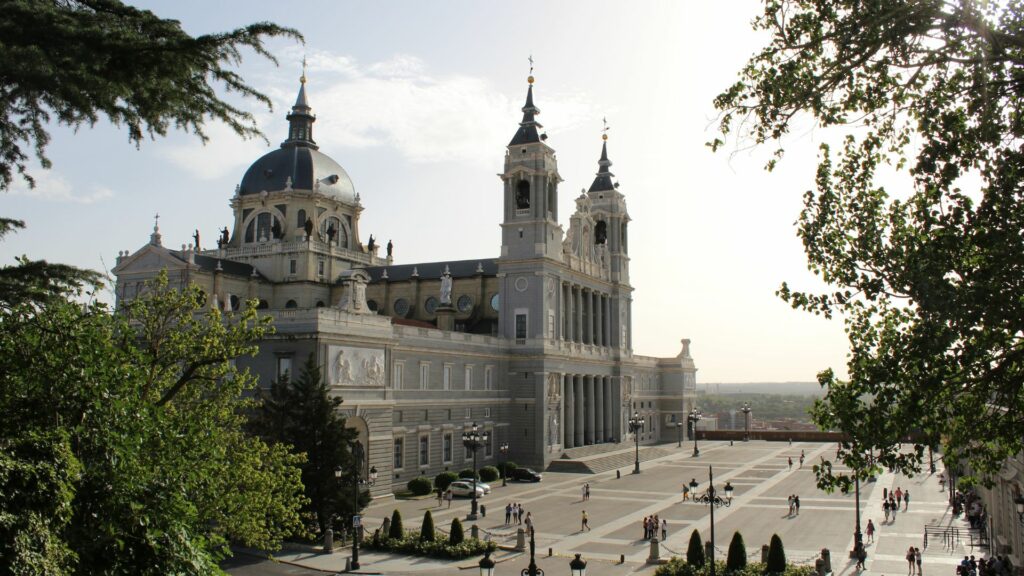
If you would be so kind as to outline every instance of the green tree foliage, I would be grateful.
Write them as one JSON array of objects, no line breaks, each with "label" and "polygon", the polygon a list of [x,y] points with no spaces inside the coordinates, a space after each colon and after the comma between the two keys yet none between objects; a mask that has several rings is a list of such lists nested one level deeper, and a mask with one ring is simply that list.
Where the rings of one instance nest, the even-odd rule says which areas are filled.
[{"label": "green tree foliage", "polygon": [[397,508],[393,512],[389,529],[388,537],[393,538],[400,539],[404,538],[404,529],[402,523],[402,516]]},{"label": "green tree foliage", "polygon": [[[1019,182],[1024,169],[1024,82],[1024,2],[830,0],[769,0],[753,26],[771,36],[767,45],[742,70],[739,81],[716,98],[723,138],[737,128],[747,129],[739,136],[756,144],[784,138],[801,112],[820,126],[855,126],[837,150],[823,145],[814,190],[806,192],[797,225],[811,269],[833,288],[824,294],[803,293],[782,285],[778,294],[796,308],[823,315],[843,314],[850,346],[847,381],[839,380],[829,368],[818,375],[828,394],[814,410],[814,420],[823,428],[845,431],[854,438],[841,456],[852,469],[866,475],[859,455],[873,449],[880,464],[912,472],[920,469],[924,445],[941,438],[952,458],[962,458],[983,475],[994,473],[1005,459],[1024,450],[1024,337],[1024,234],[1024,191]],[[908,184],[893,193],[877,181],[879,169],[904,175]],[[819,468],[819,484],[826,488],[850,482],[826,465]],[[898,446],[912,431],[924,438],[913,453],[900,454]],[[710,144],[713,149],[723,145],[721,137]]]},{"label": "green tree foliage", "polygon": [[459,477],[453,472],[447,471],[438,474],[434,480],[434,485],[438,491],[442,492],[446,490],[452,482],[456,481]]},{"label": "green tree foliage", "polygon": [[729,545],[727,556],[727,570],[731,572],[741,570],[747,565],[747,555],[743,538],[740,532],[736,531]]},{"label": "green tree foliage", "polygon": [[694,566],[703,566],[705,563],[705,557],[704,546],[699,531],[694,529],[689,540],[689,542],[686,554],[687,563],[688,563]]},{"label": "green tree foliage", "polygon": [[499,472],[497,468],[493,466],[486,466],[481,468],[479,472],[480,480],[484,482],[492,482],[499,478]]},{"label": "green tree foliage", "polygon": [[786,558],[783,545],[781,539],[777,534],[773,534],[770,541],[768,555],[766,565],[766,572],[770,574],[780,574],[786,571]]},{"label": "green tree foliage", "polygon": [[421,476],[411,479],[407,484],[407,489],[414,495],[421,496],[431,494],[433,490],[433,487],[429,478]]},{"label": "green tree foliage", "polygon": [[252,407],[245,394],[255,386],[254,377],[233,367],[232,358],[256,352],[254,344],[271,330],[251,306],[239,314],[225,314],[201,307],[201,292],[194,286],[180,291],[169,289],[163,276],[114,316],[102,304],[53,301],[44,306],[26,303],[0,309],[0,483],[0,535],[5,564],[23,567],[21,573],[74,574],[126,574],[219,573],[216,562],[227,554],[229,540],[264,549],[276,548],[283,537],[300,532],[299,511],[304,502],[297,464],[302,459],[243,433],[244,411]]},{"label": "green tree foliage", "polygon": [[460,544],[464,541],[464,530],[461,522],[457,517],[452,520],[450,528],[449,543],[452,547]]},{"label": "green tree foliage", "polygon": [[431,513],[428,509],[424,515],[421,527],[420,535],[419,537],[421,541],[433,541],[435,538],[435,533],[434,524]]},{"label": "green tree foliage", "polygon": [[[309,354],[297,379],[291,379],[286,375],[271,384],[269,392],[260,389],[259,394],[262,401],[253,423],[253,428],[268,443],[286,445],[293,453],[306,455],[302,467],[302,480],[309,503],[305,510],[315,515],[319,528],[323,531],[334,516],[351,516],[368,503],[368,496],[361,491],[358,507],[353,506],[355,464],[350,447],[357,437],[357,431],[345,427],[345,419],[336,412],[343,399],[331,395],[314,355]],[[336,473],[339,469],[348,473],[339,478]]]}]

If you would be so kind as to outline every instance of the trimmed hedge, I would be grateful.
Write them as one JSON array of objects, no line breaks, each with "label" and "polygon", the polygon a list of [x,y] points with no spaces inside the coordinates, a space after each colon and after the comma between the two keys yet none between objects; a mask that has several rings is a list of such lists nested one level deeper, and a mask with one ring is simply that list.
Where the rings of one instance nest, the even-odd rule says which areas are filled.
[{"label": "trimmed hedge", "polygon": [[499,463],[498,468],[500,475],[501,470],[505,470],[505,475],[506,477],[510,476],[512,471],[518,468],[517,463],[510,461],[508,462]]},{"label": "trimmed hedge", "polygon": [[486,466],[481,468],[479,472],[480,480],[487,483],[493,482],[500,477],[499,471],[496,467],[490,466]]},{"label": "trimmed hedge", "polygon": [[422,476],[410,480],[407,484],[407,488],[413,495],[422,496],[430,494],[433,492],[433,486],[430,479]]},{"label": "trimmed hedge", "polygon": [[728,550],[727,561],[727,571],[732,572],[743,569],[747,563],[746,550],[742,535],[736,530],[732,539]]},{"label": "trimmed hedge", "polygon": [[[706,562],[704,566],[698,567],[688,563],[683,558],[673,557],[669,562],[658,567],[654,574],[658,576],[710,576],[710,563]],[[726,562],[715,561],[716,574],[728,574],[732,576],[764,576],[766,572],[766,566],[762,563],[748,563],[743,569],[732,571],[728,570]],[[805,566],[787,565],[781,576],[816,576],[813,566]]]},{"label": "trimmed hedge", "polygon": [[436,489],[442,492],[446,491],[451,483],[459,479],[456,473],[448,471],[438,474],[434,479],[434,485]]},{"label": "trimmed hedge", "polygon": [[706,561],[703,542],[698,530],[694,529],[691,535],[686,555],[687,563],[699,567],[705,565]]},{"label": "trimmed hedge", "polygon": [[783,544],[780,537],[774,533],[770,541],[767,559],[766,573],[777,574],[784,572],[787,564]]},{"label": "trimmed hedge", "polygon": [[465,469],[460,471],[458,475],[460,479],[464,479],[471,480],[475,478],[478,482],[481,479],[478,473],[471,469]]},{"label": "trimmed hedge", "polygon": [[450,528],[449,543],[452,547],[462,543],[464,540],[464,533],[461,521],[457,517],[452,520]]},{"label": "trimmed hedge", "polygon": [[393,538],[401,538],[404,536],[404,532],[401,514],[398,509],[394,509],[389,530],[389,531],[387,536]]},{"label": "trimmed hedge", "polygon": [[450,544],[450,537],[439,535],[432,540],[422,540],[419,532],[407,532],[403,538],[386,538],[378,534],[362,543],[364,548],[385,552],[448,559],[461,559],[495,551],[497,547],[496,543],[477,539],[468,539],[456,545]]}]

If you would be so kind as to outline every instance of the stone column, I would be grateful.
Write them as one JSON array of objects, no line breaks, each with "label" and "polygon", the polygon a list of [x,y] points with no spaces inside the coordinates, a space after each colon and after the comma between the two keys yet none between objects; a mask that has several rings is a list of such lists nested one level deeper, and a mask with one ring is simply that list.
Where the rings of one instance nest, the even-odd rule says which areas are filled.
[{"label": "stone column", "polygon": [[574,286],[574,341],[578,342],[582,342],[582,313],[581,306],[582,300],[579,286]]},{"label": "stone column", "polygon": [[583,385],[582,377],[579,375],[572,376],[575,405],[574,414],[574,446],[584,446],[584,423],[585,419]]},{"label": "stone column", "polygon": [[590,444],[595,443],[595,420],[596,414],[595,407],[594,376],[584,376],[585,403],[586,408],[585,443]]},{"label": "stone column", "polygon": [[594,382],[595,400],[595,443],[602,443],[606,441],[604,416],[605,410],[604,388],[603,383],[604,377],[600,376],[593,377]]},{"label": "stone column", "polygon": [[597,339],[597,345],[601,346],[605,346],[604,318],[604,296],[599,294],[597,297],[597,316],[596,323],[598,336]]},{"label": "stone column", "polygon": [[613,414],[613,405],[618,401],[613,398],[611,380],[611,376],[606,376],[602,378],[602,384],[604,399],[604,410],[605,430],[606,438],[615,437]]},{"label": "stone column", "polygon": [[575,413],[573,384],[571,375],[567,374],[563,376],[563,408],[564,412],[563,425],[563,444],[565,449],[573,448],[575,446],[574,439]]},{"label": "stone column", "polygon": [[597,292],[591,292],[591,316],[592,336],[591,340],[594,345],[600,345],[599,338],[599,323],[600,315],[598,307],[599,299]]}]

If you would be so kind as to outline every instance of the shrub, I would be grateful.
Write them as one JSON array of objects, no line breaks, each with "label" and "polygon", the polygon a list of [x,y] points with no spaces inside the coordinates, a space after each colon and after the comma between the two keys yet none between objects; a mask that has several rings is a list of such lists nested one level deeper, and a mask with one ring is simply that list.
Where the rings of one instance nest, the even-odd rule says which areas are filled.
[{"label": "shrub", "polygon": [[449,539],[449,545],[454,546],[461,544],[464,540],[464,533],[461,521],[457,518],[454,518],[451,523]]},{"label": "shrub", "polygon": [[486,466],[481,468],[479,472],[480,480],[484,482],[493,482],[499,478],[499,472],[497,468],[492,466]]},{"label": "shrub", "polygon": [[439,474],[434,478],[434,487],[441,492],[447,490],[451,483],[458,479],[458,476],[455,472],[447,471]]},{"label": "shrub", "polygon": [[[682,558],[674,557],[654,571],[655,576],[710,576],[710,563],[708,562],[702,567],[696,567],[686,562]],[[765,565],[761,563],[748,563],[745,568],[729,573],[733,576],[765,576]],[[788,565],[781,576],[817,576],[812,566],[802,565]],[[725,574],[727,569],[725,562],[715,561],[716,574]]]},{"label": "shrub", "polygon": [[461,559],[482,554],[487,551],[493,552],[497,547],[494,542],[484,541],[477,539],[469,539],[455,545],[450,544],[449,538],[436,534],[434,540],[421,539],[420,534],[412,531],[403,538],[381,539],[376,540],[370,539],[364,541],[365,548],[394,553],[450,559]]},{"label": "shrub", "polygon": [[732,572],[740,570],[746,566],[747,562],[745,546],[742,536],[737,530],[732,539],[728,550],[726,571]]},{"label": "shrub", "polygon": [[699,531],[695,528],[691,535],[686,555],[687,562],[692,565],[698,567],[704,566],[705,562],[705,556],[703,543]]},{"label": "shrub", "polygon": [[431,541],[435,540],[435,531],[431,513],[428,509],[424,515],[419,538],[422,541]]},{"label": "shrub", "polygon": [[469,469],[465,469],[460,471],[458,476],[462,479],[472,480],[473,479],[480,480],[479,474],[473,470]]},{"label": "shrub", "polygon": [[433,487],[430,479],[423,476],[412,479],[407,483],[407,487],[410,492],[415,495],[420,496],[431,494],[433,490]]},{"label": "shrub", "polygon": [[391,523],[388,534],[388,537],[394,539],[400,539],[404,538],[404,532],[401,515],[398,509],[395,509],[392,514]]},{"label": "shrub", "polygon": [[766,572],[770,574],[778,574],[783,573],[786,569],[786,559],[782,541],[777,534],[774,533],[770,541],[766,565]]},{"label": "shrub", "polygon": [[506,477],[510,476],[512,471],[519,467],[517,465],[515,462],[508,461],[510,462],[503,462],[498,465],[499,474],[501,470],[504,470],[504,474]]}]

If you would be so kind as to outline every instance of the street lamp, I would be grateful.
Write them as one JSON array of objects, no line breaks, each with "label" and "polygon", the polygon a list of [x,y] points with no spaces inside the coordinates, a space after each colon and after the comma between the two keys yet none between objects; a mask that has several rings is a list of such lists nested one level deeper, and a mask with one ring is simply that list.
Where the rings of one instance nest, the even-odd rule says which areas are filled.
[{"label": "street lamp", "polygon": [[628,420],[628,424],[629,430],[634,436],[636,447],[634,474],[640,474],[639,449],[639,433],[643,428],[645,421],[643,417],[638,414],[638,412],[634,412],[633,417]]},{"label": "street lamp", "polygon": [[1019,521],[1024,526],[1024,496],[1018,494],[1014,501]]},{"label": "street lamp", "polygon": [[530,535],[530,561],[528,567],[521,571],[521,576],[544,576],[544,572],[542,569],[538,568],[535,562],[535,531],[534,527],[531,523],[528,528]]},{"label": "street lamp", "polygon": [[570,561],[571,576],[586,576],[586,570],[587,562],[581,558],[581,553],[576,553],[574,559]]},{"label": "street lamp", "polygon": [[479,562],[480,576],[493,576],[495,569],[495,562],[490,557],[491,552],[488,549],[485,553],[483,558]]},{"label": "street lamp", "polygon": [[[711,541],[709,562],[710,566],[710,576],[715,576],[714,550],[715,544],[715,533],[714,512],[717,507],[723,506],[727,507],[731,505],[732,490],[731,484],[727,482],[726,487],[726,498],[724,499],[717,495],[713,482],[713,471],[711,466],[709,466],[709,486],[704,495],[694,498],[694,502],[700,502],[709,505],[710,509],[710,541]],[[695,489],[697,484],[694,478],[689,485]]]},{"label": "street lamp", "polygon": [[502,478],[502,486],[507,486],[507,470],[506,470],[508,461],[507,458],[507,454],[509,450],[509,442],[505,442],[500,445],[499,450],[502,456],[503,461],[501,466]]},{"label": "street lamp", "polygon": [[745,402],[741,410],[744,415],[745,431],[744,440],[745,442],[750,440],[750,416],[751,410],[749,402]]},{"label": "street lamp", "polygon": [[472,451],[473,457],[473,486],[471,508],[471,512],[466,518],[470,520],[476,520],[478,516],[477,487],[477,451],[489,441],[489,436],[487,430],[481,431],[475,421],[469,430],[464,431],[462,437],[464,447]]},{"label": "street lamp", "polygon": [[691,411],[688,417],[693,433],[694,445],[693,456],[698,457],[700,455],[697,443],[697,422],[702,419],[702,415],[695,406]]},{"label": "street lamp", "polygon": [[681,430],[683,425],[681,421],[676,423],[677,433],[677,447],[681,447]]},{"label": "street lamp", "polygon": [[[359,497],[360,473],[364,456],[364,451],[361,443],[357,440],[352,443],[352,454],[354,466],[353,487],[353,513],[352,517],[353,539],[351,563],[351,568],[355,570],[360,568],[359,559],[359,548],[361,521],[359,513]],[[374,468],[373,473],[375,477],[376,470]]]}]

